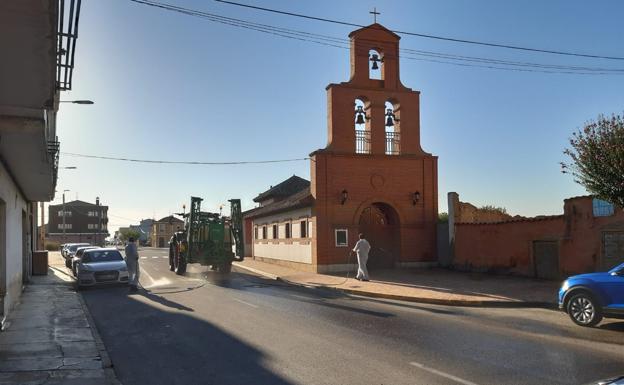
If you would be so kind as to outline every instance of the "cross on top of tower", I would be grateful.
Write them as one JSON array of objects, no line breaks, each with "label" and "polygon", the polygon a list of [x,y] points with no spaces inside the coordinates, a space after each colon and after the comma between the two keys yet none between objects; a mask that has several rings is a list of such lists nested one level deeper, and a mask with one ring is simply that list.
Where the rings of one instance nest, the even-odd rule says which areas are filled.
[{"label": "cross on top of tower", "polygon": [[379,14],[381,13],[376,11],[376,7],[374,7],[373,11],[368,12],[373,15],[374,21],[374,23],[376,23],[376,19],[377,15],[381,15]]}]

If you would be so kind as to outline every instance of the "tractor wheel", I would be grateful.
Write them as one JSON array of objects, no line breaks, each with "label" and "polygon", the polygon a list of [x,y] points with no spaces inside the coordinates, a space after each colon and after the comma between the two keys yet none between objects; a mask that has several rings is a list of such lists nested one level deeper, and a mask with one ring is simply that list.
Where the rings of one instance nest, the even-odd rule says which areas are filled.
[{"label": "tractor wheel", "polygon": [[218,265],[218,272],[220,273],[229,274],[231,271],[232,266],[232,262],[230,261],[228,261]]},{"label": "tractor wheel", "polygon": [[176,248],[176,254],[174,260],[174,270],[177,275],[181,275],[185,274],[186,270],[186,262],[185,255],[181,253],[180,253],[178,248]]}]

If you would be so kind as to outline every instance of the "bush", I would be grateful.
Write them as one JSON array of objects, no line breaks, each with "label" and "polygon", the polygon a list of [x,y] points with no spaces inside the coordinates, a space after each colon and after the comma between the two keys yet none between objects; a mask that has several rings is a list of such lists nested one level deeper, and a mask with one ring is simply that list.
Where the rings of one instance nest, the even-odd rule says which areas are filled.
[{"label": "bush", "polygon": [[60,249],[60,245],[58,242],[48,241],[45,244],[45,250],[52,251],[59,251]]}]

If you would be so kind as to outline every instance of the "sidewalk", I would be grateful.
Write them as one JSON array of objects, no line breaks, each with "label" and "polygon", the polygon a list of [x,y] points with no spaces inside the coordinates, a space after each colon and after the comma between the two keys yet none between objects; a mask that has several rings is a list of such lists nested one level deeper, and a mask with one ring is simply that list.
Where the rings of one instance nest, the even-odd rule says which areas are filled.
[{"label": "sidewalk", "polygon": [[282,266],[271,264],[246,258],[243,262],[234,262],[235,266],[260,275],[295,285],[338,290],[343,292],[365,296],[434,304],[461,306],[504,307],[532,307],[557,308],[556,297],[560,282],[540,280],[529,278],[458,272],[439,268],[423,269],[398,269],[378,270],[371,272],[371,282],[361,282],[354,279],[355,273],[350,273],[348,280],[346,273],[330,275],[303,272]]},{"label": "sidewalk", "polygon": [[26,287],[16,308],[10,312],[6,329],[0,333],[0,384],[33,385],[38,384],[55,385],[59,384],[82,385],[119,384],[115,377],[110,361],[92,321],[82,297],[75,291],[71,274],[65,266],[59,252],[49,252],[48,276],[33,276],[31,281]]}]

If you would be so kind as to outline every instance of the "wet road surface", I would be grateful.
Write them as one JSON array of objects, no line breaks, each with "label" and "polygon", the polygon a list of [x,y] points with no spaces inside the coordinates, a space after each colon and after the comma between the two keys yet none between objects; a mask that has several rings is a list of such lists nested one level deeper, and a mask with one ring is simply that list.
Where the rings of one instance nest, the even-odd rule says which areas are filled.
[{"label": "wet road surface", "polygon": [[142,249],[140,253],[142,291],[130,295],[126,287],[105,287],[86,290],[83,294],[109,353],[118,377],[123,384],[462,384],[579,384],[624,373],[624,321],[604,321],[597,329],[582,328],[575,325],[562,312],[540,309],[493,309],[450,307],[348,296],[324,290],[293,287],[236,270],[231,275],[221,275],[199,265],[191,265],[186,276],[177,276],[168,269],[167,249]]}]

